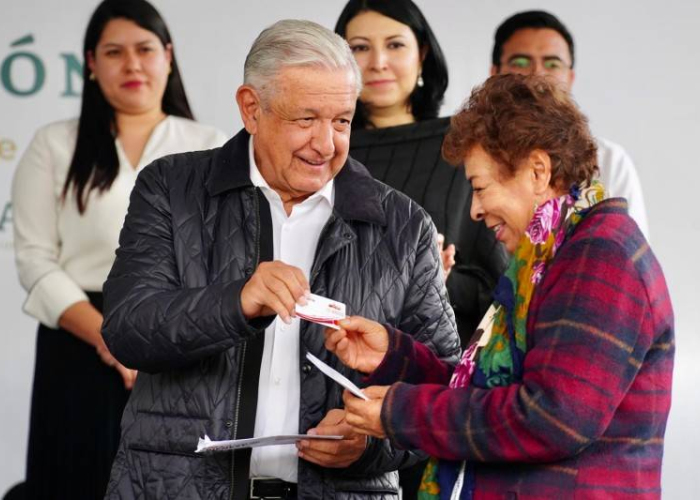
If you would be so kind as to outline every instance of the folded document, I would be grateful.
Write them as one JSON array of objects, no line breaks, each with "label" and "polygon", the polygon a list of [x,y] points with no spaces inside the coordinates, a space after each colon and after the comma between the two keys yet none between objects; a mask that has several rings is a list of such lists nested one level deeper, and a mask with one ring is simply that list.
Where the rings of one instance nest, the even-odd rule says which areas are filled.
[{"label": "folded document", "polygon": [[213,441],[206,435],[198,440],[198,445],[195,451],[197,453],[209,453],[227,451],[245,448],[252,448],[266,446],[284,445],[293,444],[301,440],[341,440],[344,436],[336,435],[311,435],[300,434],[296,435],[280,435],[263,437],[232,440]]}]

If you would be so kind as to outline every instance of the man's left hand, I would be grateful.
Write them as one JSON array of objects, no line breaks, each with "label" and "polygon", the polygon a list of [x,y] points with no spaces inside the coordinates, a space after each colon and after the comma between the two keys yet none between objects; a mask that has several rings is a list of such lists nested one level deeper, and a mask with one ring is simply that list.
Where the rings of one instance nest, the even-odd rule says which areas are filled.
[{"label": "man's left hand", "polygon": [[332,409],[316,427],[308,430],[309,435],[341,435],[345,438],[341,440],[302,440],[297,443],[300,458],[319,465],[330,468],[343,468],[349,466],[360,458],[367,446],[367,437],[357,433],[345,422],[345,411],[340,409]]}]

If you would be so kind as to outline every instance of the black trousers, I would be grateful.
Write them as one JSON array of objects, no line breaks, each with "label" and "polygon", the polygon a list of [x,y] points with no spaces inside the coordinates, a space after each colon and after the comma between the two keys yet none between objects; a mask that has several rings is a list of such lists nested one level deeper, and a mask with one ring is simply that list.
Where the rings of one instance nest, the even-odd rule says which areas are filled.
[{"label": "black trousers", "polygon": [[[120,436],[120,421],[129,393],[124,387],[122,379],[116,370],[105,365],[92,347],[65,330],[55,330],[40,324],[37,335],[35,369],[31,407],[27,468],[27,499],[61,500],[102,499],[105,493],[113,460],[117,450]],[[89,293],[90,301],[98,310],[102,311],[102,293]]]}]

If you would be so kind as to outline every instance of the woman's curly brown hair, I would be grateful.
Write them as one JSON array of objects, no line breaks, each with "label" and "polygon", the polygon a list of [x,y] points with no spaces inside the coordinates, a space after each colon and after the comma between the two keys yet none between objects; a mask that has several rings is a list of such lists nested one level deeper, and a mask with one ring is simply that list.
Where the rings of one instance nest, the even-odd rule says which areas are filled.
[{"label": "woman's curly brown hair", "polygon": [[474,89],[469,99],[452,119],[450,129],[443,144],[443,155],[447,161],[455,165],[461,165],[472,148],[478,145],[512,175],[520,163],[535,149],[541,149],[550,156],[552,168],[551,186],[561,189],[567,189],[574,183],[590,182],[598,170],[597,163],[597,149],[588,127],[588,121],[567,93],[545,77],[509,74],[492,76],[482,85]]}]

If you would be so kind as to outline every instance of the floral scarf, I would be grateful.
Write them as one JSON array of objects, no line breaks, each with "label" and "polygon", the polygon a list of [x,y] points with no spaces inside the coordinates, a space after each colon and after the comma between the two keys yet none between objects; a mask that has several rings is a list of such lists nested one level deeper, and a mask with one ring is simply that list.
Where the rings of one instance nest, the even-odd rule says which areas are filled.
[{"label": "floral scarf", "polygon": [[[521,239],[505,273],[500,279],[494,292],[494,302],[476,331],[481,330],[481,339],[466,350],[455,370],[450,383],[450,388],[465,387],[471,384],[477,387],[490,388],[509,385],[522,379],[523,362],[527,349],[526,329],[528,308],[536,287],[542,280],[547,267],[561,245],[570,235],[591,207],[605,198],[604,185],[594,180],[590,186],[580,187],[574,184],[568,194],[548,201],[536,208],[534,215]],[[431,458],[424,472],[418,496],[419,500],[452,499],[469,499],[473,498],[474,478],[473,468],[466,462],[443,461]]]}]

